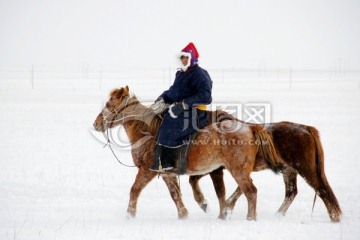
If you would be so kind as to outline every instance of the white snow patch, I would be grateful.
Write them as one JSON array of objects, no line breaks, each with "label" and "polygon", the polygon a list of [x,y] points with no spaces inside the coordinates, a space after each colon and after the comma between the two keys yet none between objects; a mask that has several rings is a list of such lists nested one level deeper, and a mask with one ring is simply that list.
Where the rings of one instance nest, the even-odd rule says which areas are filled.
[{"label": "white snow patch", "polygon": [[[240,198],[229,221],[217,221],[218,211],[213,210],[210,214],[204,214],[193,199],[187,176],[180,177],[182,196],[189,213],[189,220],[177,221],[177,213],[166,186],[161,179],[155,179],[145,188],[139,198],[137,215],[136,219],[128,219],[126,212],[130,189],[136,175],[136,169],[123,167],[118,164],[111,152],[92,136],[89,129],[106,99],[107,91],[70,91],[56,90],[48,91],[21,89],[14,91],[0,91],[0,143],[1,149],[0,166],[0,239],[221,239],[315,239],[319,240],[340,239],[357,239],[360,235],[360,181],[358,172],[360,168],[359,128],[360,116],[360,98],[359,89],[349,89],[335,88],[322,91],[314,90],[244,90],[233,85],[227,88],[223,83],[221,87],[214,85],[214,101],[232,100],[245,102],[257,100],[270,102],[272,106],[272,121],[287,120],[315,126],[320,132],[325,154],[325,172],[344,212],[341,224],[331,223],[323,202],[318,198],[312,215],[311,210],[314,192],[299,176],[298,181],[299,193],[285,217],[275,214],[284,197],[283,178],[266,171],[251,174],[258,191],[257,222],[246,222],[247,205],[244,195]],[[201,179],[201,187],[209,205],[214,209],[218,209],[218,201],[209,176]],[[228,198],[237,186],[232,178],[226,171],[225,176]],[[130,151],[116,151],[117,155],[127,163],[131,162]],[[141,91],[134,92],[140,97],[148,94],[145,87],[137,86]]]}]

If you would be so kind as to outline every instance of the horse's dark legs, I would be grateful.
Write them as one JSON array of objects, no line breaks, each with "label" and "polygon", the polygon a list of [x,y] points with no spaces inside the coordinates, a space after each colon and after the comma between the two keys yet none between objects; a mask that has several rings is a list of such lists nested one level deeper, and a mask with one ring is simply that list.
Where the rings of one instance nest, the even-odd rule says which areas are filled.
[{"label": "horse's dark legs", "polygon": [[306,179],[307,183],[314,189],[316,194],[322,199],[328,211],[329,216],[332,222],[340,222],[341,218],[341,210],[337,200],[324,174],[322,177],[317,174],[317,172],[308,172],[305,174],[303,174],[304,179]]},{"label": "horse's dark legs", "polygon": [[169,190],[171,196],[176,205],[178,212],[178,217],[179,219],[183,219],[187,218],[188,214],[188,212],[183,203],[181,196],[180,188],[176,176],[173,176],[164,174],[162,177],[166,184]]},{"label": "horse's dark legs", "polygon": [[199,185],[199,181],[204,175],[194,175],[189,177],[189,182],[192,188],[193,194],[195,200],[203,211],[206,212],[207,208],[207,202],[201,190]]},{"label": "horse's dark legs", "polygon": [[340,222],[341,218],[341,210],[336,198],[332,190],[329,185],[322,185],[316,193],[317,193],[324,202],[326,207],[328,211],[329,216],[332,222]]},{"label": "horse's dark legs", "polygon": [[218,198],[219,203],[220,211],[218,218],[221,219],[225,219],[226,217],[224,214],[225,203],[226,191],[223,176],[223,167],[222,167],[215,170],[210,173],[210,176],[213,182],[214,187]]},{"label": "horse's dark legs", "polygon": [[[284,215],[290,206],[296,196],[298,192],[297,187],[297,172],[291,168],[289,167],[288,167],[284,169],[283,174],[284,181],[285,185],[285,198],[281,206],[278,211],[280,213]],[[243,192],[242,191],[239,187],[235,190],[235,191],[226,201],[226,206],[224,210],[225,217],[226,216],[232,213],[233,210],[235,206],[236,202]]]},{"label": "horse's dark legs", "polygon": [[[281,206],[278,211],[280,213],[284,215],[286,214],[286,212],[290,206],[296,196],[298,192],[297,187],[297,172],[291,168],[290,167],[286,167],[283,172],[283,177],[285,185],[285,198]],[[224,211],[224,215],[226,216],[229,214],[231,214],[235,206],[236,202],[243,192],[242,191],[239,187],[235,190],[235,191],[226,201],[226,205]]]},{"label": "horse's dark legs", "polygon": [[280,213],[283,215],[285,215],[288,209],[296,196],[298,192],[297,187],[297,172],[293,169],[290,167],[286,167],[283,171],[283,178],[285,185],[285,197],[283,202],[281,206],[278,211],[278,213]]},{"label": "horse's dark legs", "polygon": [[150,171],[146,166],[144,167],[140,167],[136,176],[135,181],[131,187],[129,203],[127,211],[130,217],[135,217],[136,215],[137,201],[140,194],[144,187],[155,177],[157,173]]}]

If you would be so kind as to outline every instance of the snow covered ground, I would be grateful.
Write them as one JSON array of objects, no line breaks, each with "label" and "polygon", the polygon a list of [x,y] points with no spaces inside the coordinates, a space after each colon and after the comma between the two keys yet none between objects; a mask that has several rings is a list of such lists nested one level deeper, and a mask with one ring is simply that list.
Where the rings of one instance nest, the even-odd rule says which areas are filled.
[{"label": "snow covered ground", "polygon": [[[313,214],[311,210],[314,193],[302,178],[298,179],[299,193],[285,217],[274,214],[284,198],[284,187],[282,178],[269,171],[254,173],[252,177],[258,189],[257,222],[246,222],[247,204],[244,197],[240,198],[229,221],[217,220],[218,210],[217,199],[209,177],[201,179],[201,186],[212,210],[207,214],[203,213],[193,199],[187,176],[180,177],[184,203],[189,211],[189,219],[178,221],[176,209],[162,179],[155,179],[145,189],[139,198],[137,218],[128,220],[126,212],[130,188],[134,180],[136,169],[123,167],[117,163],[109,149],[103,147],[91,134],[91,125],[102,107],[111,88],[129,85],[131,90],[143,101],[153,100],[168,86],[164,83],[154,84],[118,80],[117,85],[103,86],[102,91],[88,88],[84,79],[83,88],[52,87],[51,85],[33,90],[19,86],[13,87],[0,81],[0,239],[169,239],[318,239],[355,239],[360,238],[360,159],[360,128],[360,84],[343,84],[339,81],[331,84],[294,84],[290,90],[288,86],[236,84],[232,81],[214,84],[214,102],[266,102],[272,105],[272,121],[287,120],[316,126],[320,132],[325,153],[325,172],[343,210],[342,222],[338,224],[331,223],[323,203],[318,197]],[[226,172],[227,196],[236,188],[233,179]],[[132,164],[129,151],[116,151],[123,162]]]}]

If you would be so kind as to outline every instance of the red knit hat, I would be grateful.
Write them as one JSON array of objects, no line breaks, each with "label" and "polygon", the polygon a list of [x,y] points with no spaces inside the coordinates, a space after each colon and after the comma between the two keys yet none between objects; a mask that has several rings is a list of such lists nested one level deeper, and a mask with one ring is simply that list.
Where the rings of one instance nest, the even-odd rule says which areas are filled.
[{"label": "red knit hat", "polygon": [[185,56],[189,58],[189,61],[187,65],[182,67],[182,68],[184,71],[190,66],[198,62],[199,54],[195,46],[191,41],[180,53],[180,57],[183,56]]}]

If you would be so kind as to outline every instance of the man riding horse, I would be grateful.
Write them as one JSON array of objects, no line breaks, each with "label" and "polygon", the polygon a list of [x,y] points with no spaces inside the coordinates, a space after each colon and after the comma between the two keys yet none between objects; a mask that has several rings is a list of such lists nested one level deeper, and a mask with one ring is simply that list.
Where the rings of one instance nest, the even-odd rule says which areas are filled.
[{"label": "man riding horse", "polygon": [[159,130],[155,150],[155,158],[150,170],[160,172],[174,168],[173,164],[180,155],[181,147],[191,134],[195,133],[199,129],[207,125],[208,121],[205,104],[210,104],[212,100],[211,92],[212,90],[212,81],[207,71],[202,68],[198,65],[198,61],[199,55],[194,43],[190,43],[180,52],[181,67],[177,72],[173,85],[167,90],[162,93],[151,107],[158,115],[164,111],[163,120]]}]

